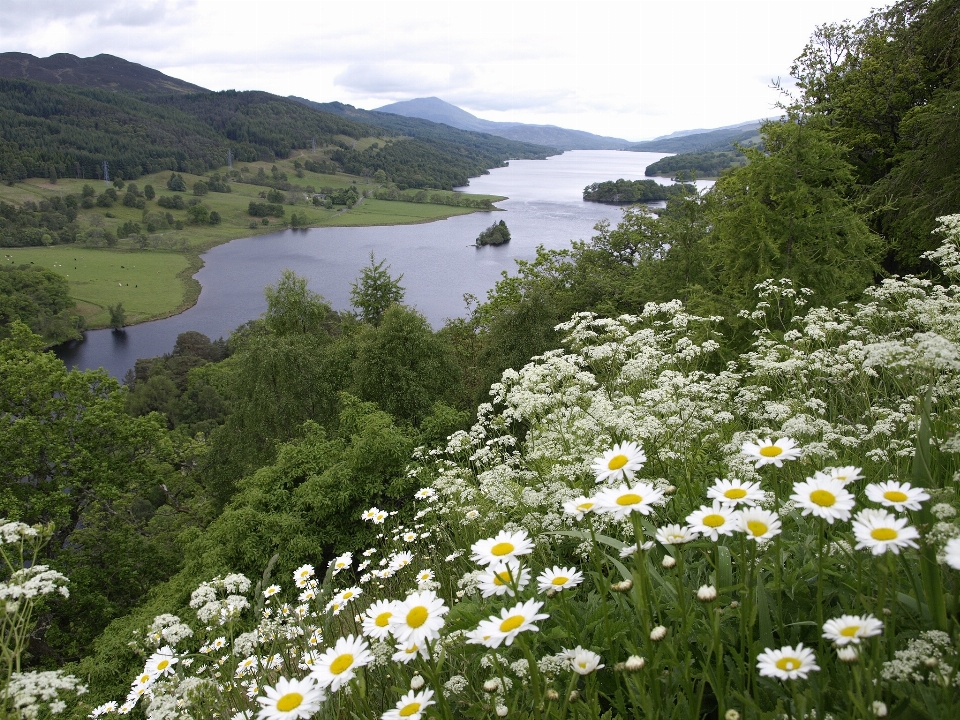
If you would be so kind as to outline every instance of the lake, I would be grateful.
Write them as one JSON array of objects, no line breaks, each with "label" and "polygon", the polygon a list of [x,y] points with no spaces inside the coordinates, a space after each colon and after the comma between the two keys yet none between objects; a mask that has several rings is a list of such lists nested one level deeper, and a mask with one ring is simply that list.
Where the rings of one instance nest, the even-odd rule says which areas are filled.
[{"label": "lake", "polygon": [[[194,329],[214,339],[227,336],[237,327],[265,312],[264,288],[275,283],[285,268],[309,279],[309,288],[323,296],[337,310],[350,310],[350,286],[373,255],[386,263],[394,277],[401,275],[407,303],[423,313],[436,329],[448,319],[467,315],[463,294],[470,293],[483,300],[504,271],[514,272],[517,260],[533,260],[538,244],[551,249],[568,248],[572,240],[591,238],[595,224],[605,219],[616,225],[621,215],[621,208],[582,201],[583,187],[604,180],[644,179],[644,169],[664,154],[611,151],[570,151],[544,160],[515,160],[471,181],[466,191],[510,197],[497,205],[502,211],[474,213],[426,224],[353,228],[328,227],[285,231],[230,241],[203,254],[204,266],[195,276],[202,288],[197,305],[176,316],[126,328],[122,333],[105,330],[87,332],[83,341],[58,346],[56,353],[68,366],[83,369],[102,367],[119,379],[140,359],[171,352],[178,334]],[[506,245],[475,248],[472,244],[481,231],[500,219],[507,221],[512,241]]]}]

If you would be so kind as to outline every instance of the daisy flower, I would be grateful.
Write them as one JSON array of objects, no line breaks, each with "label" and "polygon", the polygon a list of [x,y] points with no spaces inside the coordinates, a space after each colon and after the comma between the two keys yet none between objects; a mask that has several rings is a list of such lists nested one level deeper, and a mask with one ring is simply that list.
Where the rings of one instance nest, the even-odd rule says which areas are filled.
[{"label": "daisy flower", "polygon": [[567,501],[563,503],[563,512],[574,517],[578,520],[582,520],[585,514],[589,513],[593,509],[595,504],[593,500],[584,496],[580,496],[572,500]]},{"label": "daisy flower", "polygon": [[444,617],[449,610],[442,600],[431,590],[411,593],[403,602],[398,603],[394,614],[389,618],[390,630],[399,642],[409,646],[414,644],[423,645],[425,642],[439,637],[439,632],[444,624]]},{"label": "daisy flower", "polygon": [[860,616],[846,615],[826,621],[823,626],[823,637],[834,642],[841,647],[851,643],[859,644],[861,639],[878,635],[883,631],[883,623],[871,614]]},{"label": "daisy flower", "polygon": [[609,480],[629,480],[633,478],[636,471],[640,470],[646,461],[646,457],[640,446],[633,442],[619,443],[594,460],[591,467],[596,476],[596,482],[600,483]]},{"label": "daisy flower", "polygon": [[488,647],[496,648],[503,644],[509,646],[520,632],[529,631],[539,631],[538,626],[534,625],[536,621],[549,618],[549,615],[537,612],[543,607],[543,603],[535,600],[529,600],[509,608],[503,608],[499,618],[495,615],[486,620],[481,621],[475,633],[471,634],[470,642],[482,644]]},{"label": "daisy flower", "polygon": [[737,528],[737,514],[735,510],[715,500],[712,507],[702,506],[696,511],[687,516],[686,521],[690,526],[692,530],[702,536],[707,537],[714,541],[718,540],[720,535],[731,535]]},{"label": "daisy flower", "polygon": [[951,568],[960,570],[960,538],[954,538],[949,540],[944,547],[944,560]]},{"label": "daisy flower", "polygon": [[144,672],[149,674],[154,677],[173,674],[174,670],[173,666],[180,660],[174,656],[172,648],[165,646],[152,654],[145,664]]},{"label": "daisy flower", "polygon": [[759,543],[765,542],[781,532],[781,522],[777,513],[759,508],[748,508],[739,512],[736,519],[737,529],[742,532],[746,533],[747,537]]},{"label": "daisy flower", "polygon": [[374,524],[382,524],[389,515],[386,511],[381,510],[377,510],[371,519]]},{"label": "daisy flower", "polygon": [[274,688],[267,686],[263,688],[265,695],[255,698],[262,707],[257,716],[258,720],[298,720],[311,717],[320,710],[320,705],[326,698],[323,689],[317,686],[312,678],[308,676],[302,680],[279,678]]},{"label": "daisy flower", "polygon": [[509,594],[512,598],[515,594],[514,586],[521,590],[530,582],[530,572],[526,568],[522,568],[518,562],[513,561],[489,567],[484,575],[480,579],[477,586],[484,598],[498,595]]},{"label": "daisy flower", "polygon": [[862,468],[853,466],[845,466],[843,467],[836,467],[826,468],[829,472],[830,477],[840,480],[846,485],[857,480],[863,479]]},{"label": "daisy flower", "polygon": [[408,551],[394,553],[390,558],[388,567],[393,570],[397,570],[410,564],[411,564],[414,555]]},{"label": "daisy flower", "polygon": [[616,487],[605,488],[596,494],[593,499],[595,503],[594,511],[600,514],[609,514],[618,519],[626,518],[632,512],[638,512],[646,516],[653,510],[652,505],[664,499],[663,491],[655,488],[647,483],[641,482],[631,487],[623,483]]},{"label": "daisy flower", "polygon": [[708,499],[716,500],[723,504],[735,506],[739,504],[753,506],[763,499],[764,494],[758,482],[745,482],[738,479],[717,479],[712,487],[707,490]]},{"label": "daisy flower", "polygon": [[373,507],[361,513],[361,519],[365,521],[372,521],[376,515],[380,512],[378,508]]},{"label": "daisy flower", "polygon": [[362,617],[362,631],[365,636],[378,640],[386,640],[390,633],[389,619],[396,611],[397,602],[387,600],[378,600],[366,609]]},{"label": "daisy flower", "polygon": [[421,720],[425,708],[434,704],[432,690],[428,689],[419,691],[412,690],[399,699],[394,709],[386,711],[382,716],[382,720]]},{"label": "daisy flower", "polygon": [[346,589],[337,594],[334,598],[338,601],[344,603],[354,600],[363,593],[362,589],[354,586]]},{"label": "daisy flower", "polygon": [[514,560],[517,556],[531,553],[533,549],[533,544],[528,537],[526,531],[509,532],[502,529],[495,537],[480,540],[474,543],[471,547],[472,552],[471,559],[479,565],[491,565]]},{"label": "daisy flower", "polygon": [[417,574],[416,578],[418,583],[424,583],[432,581],[434,578],[434,572],[430,569],[426,569]]},{"label": "daisy flower", "polygon": [[335,558],[331,563],[334,575],[338,574],[341,571],[349,568],[352,563],[352,553],[347,552]]},{"label": "daisy flower", "polygon": [[842,481],[817,472],[813,477],[808,477],[805,481],[794,483],[793,494],[789,497],[801,508],[803,516],[810,515],[824,519],[830,524],[837,520],[845,521],[850,518],[851,511],[855,503],[854,496],[845,489]]},{"label": "daisy flower", "polygon": [[295,583],[298,588],[302,588],[306,587],[307,582],[314,574],[314,567],[309,564],[305,564],[294,571],[293,578]]},{"label": "daisy flower", "polygon": [[773,443],[769,437],[757,443],[743,442],[741,453],[751,458],[755,463],[756,468],[769,464],[773,464],[778,468],[782,467],[783,461],[799,459],[801,452],[795,441],[790,438],[782,438]]},{"label": "daisy flower", "polygon": [[606,666],[601,663],[601,656],[595,652],[585,649],[578,645],[577,647],[571,650],[563,650],[562,656],[569,664],[570,669],[574,672],[580,675],[587,675]]},{"label": "daisy flower", "polygon": [[541,592],[545,592],[549,590],[557,590],[573,588],[580,584],[583,580],[583,576],[581,572],[574,568],[562,568],[558,566],[554,566],[553,568],[545,570],[537,577],[538,587]]},{"label": "daisy flower", "polygon": [[409,663],[418,656],[425,659],[429,659],[429,651],[426,643],[415,643],[409,644],[401,643],[396,646],[397,651],[392,655],[391,659],[395,662],[401,662],[405,664]]},{"label": "daisy flower", "polygon": [[891,507],[900,512],[907,510],[916,511],[921,509],[921,502],[931,499],[930,495],[921,488],[913,488],[910,483],[902,483],[894,481],[885,482],[868,484],[864,490],[869,500],[887,507]]},{"label": "daisy flower", "polygon": [[783,680],[806,679],[809,673],[820,669],[816,662],[815,655],[811,649],[803,647],[803,643],[799,643],[796,647],[785,646],[777,650],[767,648],[757,656],[757,667],[761,676],[774,677]]},{"label": "daisy flower", "polygon": [[911,526],[907,525],[907,520],[898,518],[884,510],[864,509],[855,516],[852,525],[857,542],[855,549],[869,548],[874,555],[880,555],[889,550],[898,555],[901,548],[911,547],[917,548],[918,531]]},{"label": "daisy flower", "polygon": [[334,647],[328,649],[318,656],[313,665],[310,676],[315,679],[320,687],[324,688],[329,687],[334,692],[351,680],[354,676],[357,668],[365,666],[374,660],[374,656],[370,651],[368,642],[360,637],[355,637],[351,634],[344,638],[338,639]]},{"label": "daisy flower", "polygon": [[421,489],[414,494],[415,499],[430,499],[436,496],[436,492],[432,487],[427,487]]},{"label": "daisy flower", "polygon": [[669,524],[657,529],[656,534],[657,541],[664,545],[678,545],[687,543],[697,539],[697,532],[688,526],[682,526],[678,524]]},{"label": "daisy flower", "polygon": [[281,591],[281,589],[279,585],[274,584],[267,587],[263,592],[264,598],[269,598]]},{"label": "daisy flower", "polygon": [[418,536],[416,532],[407,532],[402,535],[402,539],[406,542],[412,542],[416,540]]}]

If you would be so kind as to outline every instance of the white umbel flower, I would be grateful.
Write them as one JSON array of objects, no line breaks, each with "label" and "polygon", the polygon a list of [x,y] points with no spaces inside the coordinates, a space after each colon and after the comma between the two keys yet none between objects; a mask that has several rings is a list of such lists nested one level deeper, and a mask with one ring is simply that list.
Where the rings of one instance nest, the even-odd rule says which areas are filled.
[{"label": "white umbel flower", "polygon": [[723,504],[734,506],[741,505],[754,506],[763,499],[764,495],[758,482],[743,481],[736,479],[717,479],[714,485],[708,489],[707,494],[708,498],[718,501]]},{"label": "white umbel flower", "polygon": [[493,538],[482,539],[474,543],[471,547],[472,552],[471,559],[479,565],[492,565],[514,560],[519,556],[531,553],[534,547],[525,530],[513,532],[502,530]]},{"label": "white umbel flower", "polygon": [[921,503],[930,499],[930,495],[921,488],[913,488],[910,483],[902,483],[895,481],[887,481],[880,483],[872,483],[866,486],[865,493],[870,500],[884,506],[893,508],[900,513],[906,510],[916,511],[921,509]]},{"label": "white umbel flower", "polygon": [[845,489],[842,481],[817,472],[814,476],[794,484],[794,491],[790,498],[800,507],[803,515],[812,515],[823,519],[832,525],[835,521],[849,519],[855,503],[854,496]]},{"label": "white umbel flower", "polygon": [[328,687],[334,692],[347,683],[355,676],[357,668],[363,667],[374,660],[374,656],[370,651],[367,641],[351,634],[344,638],[339,638],[333,648],[329,648],[318,656],[312,666],[311,675],[322,689]]},{"label": "white umbel flower", "polygon": [[917,548],[919,535],[916,529],[908,525],[906,519],[898,518],[884,510],[864,509],[854,519],[852,525],[857,543],[855,549],[869,548],[874,555],[881,555],[889,550],[898,555],[902,548]]},{"label": "white umbel flower", "polygon": [[596,477],[596,482],[600,483],[609,480],[631,480],[634,476],[635,472],[641,469],[646,461],[646,456],[638,444],[631,442],[624,442],[616,445],[594,460],[591,467]]},{"label": "white umbel flower", "polygon": [[595,503],[594,512],[601,514],[608,514],[618,519],[626,518],[632,511],[645,515],[652,513],[654,504],[661,502],[665,498],[662,490],[657,489],[648,483],[640,482],[631,487],[625,484],[614,487],[605,488],[596,494],[593,499]]},{"label": "white umbel flower", "polygon": [[262,707],[257,716],[258,720],[299,720],[309,718],[319,711],[321,703],[325,700],[325,694],[322,688],[318,687],[310,676],[302,680],[288,679],[281,677],[273,687],[268,686],[263,688],[265,695],[255,698]]},{"label": "white umbel flower", "polygon": [[749,442],[743,442],[741,452],[749,457],[755,464],[756,469],[767,464],[773,464],[778,468],[782,467],[784,461],[799,459],[801,452],[795,441],[790,438],[781,438],[774,442],[769,437],[755,443]]},{"label": "white umbel flower", "polygon": [[883,623],[871,614],[859,616],[845,615],[826,621],[823,626],[823,637],[834,642],[838,646],[842,647],[851,643],[859,644],[861,639],[878,635],[883,631]]},{"label": "white umbel flower", "polygon": [[757,656],[757,667],[761,676],[773,677],[783,680],[806,679],[809,673],[820,669],[816,662],[816,657],[811,649],[803,647],[803,642],[794,647],[790,646],[785,646],[777,650],[767,648]]}]

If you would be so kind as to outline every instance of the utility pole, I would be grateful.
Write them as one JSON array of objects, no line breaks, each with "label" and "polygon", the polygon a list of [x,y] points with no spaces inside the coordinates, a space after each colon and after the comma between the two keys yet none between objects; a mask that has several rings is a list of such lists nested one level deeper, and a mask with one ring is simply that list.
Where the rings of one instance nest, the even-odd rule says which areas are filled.
[{"label": "utility pole", "polygon": [[316,139],[314,136],[312,139],[312,150],[315,154],[316,150]]},{"label": "utility pole", "polygon": [[229,171],[230,170],[232,170],[233,165],[232,150],[228,148],[227,162]]},{"label": "utility pole", "polygon": [[109,184],[110,179],[109,178],[109,174],[108,163],[105,159],[103,162],[103,176],[105,184]]}]

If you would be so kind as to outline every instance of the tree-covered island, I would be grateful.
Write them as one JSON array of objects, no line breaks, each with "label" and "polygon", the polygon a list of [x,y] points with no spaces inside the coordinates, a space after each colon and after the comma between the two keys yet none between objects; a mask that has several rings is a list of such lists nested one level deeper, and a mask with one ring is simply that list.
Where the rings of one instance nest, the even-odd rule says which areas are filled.
[{"label": "tree-covered island", "polygon": [[665,201],[672,197],[678,197],[692,192],[693,186],[686,184],[663,185],[653,180],[626,180],[621,178],[615,181],[608,181],[592,184],[585,187],[583,193],[584,201],[621,205],[649,202]]},{"label": "tree-covered island", "polygon": [[501,220],[481,232],[476,241],[476,246],[480,247],[488,245],[501,245],[509,242],[511,237],[505,221]]}]

